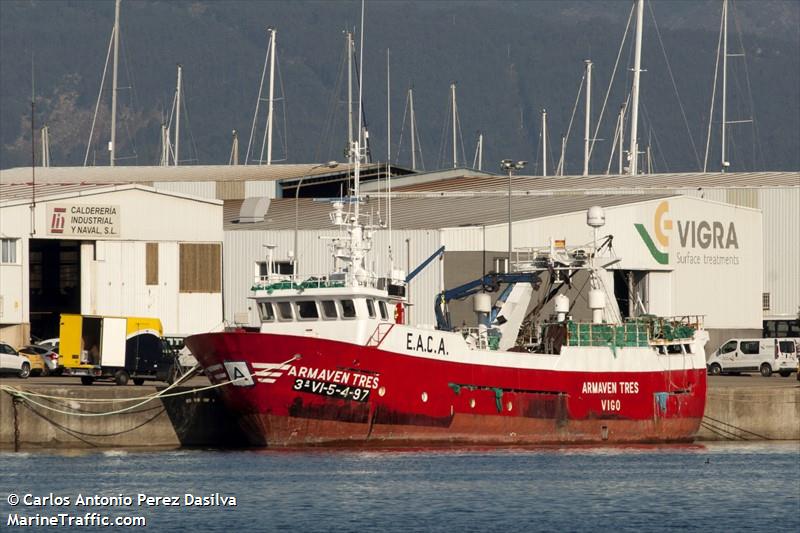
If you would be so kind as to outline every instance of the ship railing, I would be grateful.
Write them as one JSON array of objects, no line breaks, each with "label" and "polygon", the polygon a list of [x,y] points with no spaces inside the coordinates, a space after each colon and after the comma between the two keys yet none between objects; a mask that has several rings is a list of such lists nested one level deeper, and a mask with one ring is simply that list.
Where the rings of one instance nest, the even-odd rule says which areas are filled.
[{"label": "ship railing", "polygon": [[396,324],[390,323],[379,323],[368,340],[367,341],[366,346],[376,347],[380,345],[383,340],[388,334],[394,326]]},{"label": "ship railing", "polygon": [[485,330],[482,332],[480,328],[476,327],[462,327],[455,330],[455,331],[462,334],[467,343],[477,349],[485,350],[489,348],[488,340],[489,338]]}]

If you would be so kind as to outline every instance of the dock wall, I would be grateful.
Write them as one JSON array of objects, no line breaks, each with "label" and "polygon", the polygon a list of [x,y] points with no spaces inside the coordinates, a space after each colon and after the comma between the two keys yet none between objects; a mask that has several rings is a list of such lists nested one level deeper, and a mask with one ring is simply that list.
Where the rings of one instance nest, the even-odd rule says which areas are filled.
[{"label": "dock wall", "polygon": [[792,387],[765,387],[717,387],[708,389],[705,413],[701,428],[697,436],[698,440],[800,440],[800,386]]}]

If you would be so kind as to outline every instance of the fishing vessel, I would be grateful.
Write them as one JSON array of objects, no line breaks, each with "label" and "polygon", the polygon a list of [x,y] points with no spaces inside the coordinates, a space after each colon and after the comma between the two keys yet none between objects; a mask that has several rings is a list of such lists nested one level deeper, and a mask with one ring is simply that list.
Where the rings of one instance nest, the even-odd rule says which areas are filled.
[{"label": "fishing vessel", "polygon": [[[706,398],[705,344],[708,338],[700,317],[658,317],[647,315],[613,322],[606,315],[607,291],[603,273],[618,260],[604,255],[602,244],[597,244],[597,229],[604,224],[604,213],[598,206],[588,210],[587,221],[595,230],[595,242],[575,248],[555,239],[543,248],[517,249],[510,273],[490,273],[470,283],[430,296],[436,303],[437,327],[417,326],[405,323],[407,275],[395,269],[380,277],[366,267],[375,227],[360,210],[358,156],[351,199],[332,202],[331,222],[341,231],[331,242],[334,264],[331,273],[305,278],[274,273],[270,248],[267,275],[256,279],[251,292],[262,321],[257,331],[238,328],[187,337],[186,344],[218,388],[229,410],[237,416],[252,446],[346,445],[365,446],[627,442],[675,442],[692,440],[700,425]],[[566,291],[576,276],[585,276],[591,321],[574,321]],[[448,301],[472,296],[477,324],[456,328],[449,323]],[[545,317],[535,316],[552,300],[555,312]],[[532,335],[519,336],[524,321]]]}]

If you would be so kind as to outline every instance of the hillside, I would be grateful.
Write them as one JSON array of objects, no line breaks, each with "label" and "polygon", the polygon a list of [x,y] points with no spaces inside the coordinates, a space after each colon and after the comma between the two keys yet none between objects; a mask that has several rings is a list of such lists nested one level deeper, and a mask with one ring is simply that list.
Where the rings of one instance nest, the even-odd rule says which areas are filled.
[{"label": "hillside", "polygon": [[[594,61],[593,115],[596,122],[631,5],[628,1],[384,1],[367,3],[364,62],[364,103],[374,159],[386,160],[386,49],[391,49],[392,152],[397,154],[408,86],[414,86],[416,111],[425,167],[449,166],[452,148],[443,142],[451,80],[456,82],[465,161],[472,164],[477,130],[485,132],[484,167],[494,171],[500,158],[530,159],[529,172],[534,172],[540,138],[540,108],[547,108],[552,155],[557,157],[558,136],[566,130],[587,57]],[[182,118],[181,159],[186,163],[227,164],[233,129],[240,131],[242,159],[247,145],[266,48],[266,26],[278,29],[278,56],[284,97],[279,108],[275,159],[302,162],[341,159],[346,137],[343,90],[335,94],[345,47],[342,29],[358,27],[360,2],[123,1],[118,164],[157,164],[159,156],[160,122],[171,106],[177,63],[183,64],[188,117]],[[31,59],[34,63],[37,126],[49,124],[52,165],[82,165],[113,21],[114,1],[0,1],[0,168],[30,165]],[[736,17],[730,21],[730,53],[739,52],[739,25],[751,90],[742,58],[729,58],[729,120],[755,117],[757,123],[731,126],[731,169],[800,169],[800,3],[791,1],[736,1]],[[654,1],[645,11],[641,122],[642,144],[652,143],[656,171],[695,170],[702,164],[718,34],[720,1]],[[617,109],[629,88],[630,47],[626,43],[623,60],[592,161],[592,172],[605,172]],[[110,69],[89,161],[108,164]],[[567,172],[579,173],[582,167],[583,105],[579,105],[567,150]],[[653,22],[654,13],[694,142],[692,146]],[[399,164],[410,165],[407,117]],[[719,169],[719,140],[715,131],[709,169]]]}]

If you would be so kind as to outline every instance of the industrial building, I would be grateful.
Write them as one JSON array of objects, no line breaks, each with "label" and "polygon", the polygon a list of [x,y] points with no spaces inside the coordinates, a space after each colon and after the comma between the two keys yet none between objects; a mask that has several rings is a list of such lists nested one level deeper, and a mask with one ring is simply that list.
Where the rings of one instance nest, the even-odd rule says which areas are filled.
[{"label": "industrial building", "polygon": [[39,185],[35,189],[28,184],[9,185],[0,181],[0,338],[16,345],[26,344],[31,335],[42,338],[59,336],[59,313],[160,317],[165,334],[182,335],[210,330],[222,323],[222,202],[163,191],[139,184],[105,185],[101,184]]},{"label": "industrial building", "polygon": [[[542,246],[548,238],[566,239],[568,244],[589,242],[582,214],[593,204],[607,208],[607,233],[614,233],[614,252],[620,257],[614,282],[617,306],[623,315],[647,311],[662,314],[706,314],[707,326],[715,332],[711,344],[733,334],[760,336],[765,325],[767,334],[794,335],[800,306],[800,272],[793,258],[800,257],[800,172],[762,172],[754,173],[684,173],[629,176],[548,177],[512,176],[513,247]],[[148,221],[156,218],[167,231],[126,233],[136,251],[163,237],[178,246],[181,242],[222,243],[222,282],[217,304],[201,304],[188,313],[215,313],[216,322],[254,324],[257,317],[246,298],[253,280],[264,267],[265,245],[276,245],[276,256],[287,273],[296,266],[301,276],[327,273],[333,262],[322,238],[334,235],[328,216],[331,206],[327,198],[340,196],[353,178],[350,165],[331,163],[301,165],[36,168],[37,235],[41,235],[49,213],[40,205],[72,196],[85,203],[88,194],[120,194],[127,189],[159,199],[158,213],[151,212],[148,200],[130,200],[129,208]],[[443,284],[449,287],[491,271],[507,269],[509,177],[464,169],[416,173],[378,163],[366,166],[362,187],[375,223],[386,227],[376,232],[372,257],[377,273],[393,267],[410,271],[441,246],[447,247],[442,260],[434,261],[412,282],[410,320],[422,324],[434,324],[432,299]],[[43,238],[30,236],[30,206],[33,194],[31,168],[0,170],[0,233],[3,239],[2,294],[2,327],[39,321],[36,292],[8,278],[32,272],[30,245],[40,240],[84,241],[48,234]],[[90,293],[88,279],[81,286],[81,312],[159,312],[168,333],[184,334],[213,327],[212,319],[195,320],[176,313],[190,293],[177,293],[173,303],[143,305],[142,295],[154,292],[137,277],[132,292]],[[470,301],[452,304],[453,324],[472,320]],[[180,259],[160,253],[159,268],[180,270]],[[385,179],[387,169],[392,173],[391,233]],[[82,266],[91,264],[88,243],[78,245]],[[6,261],[12,253],[12,241],[18,273]],[[121,241],[97,237],[102,258],[104,243]],[[183,228],[185,210],[192,223]],[[649,246],[637,224],[651,237]],[[81,280],[93,270],[83,267]],[[195,232],[200,219],[205,230]]]},{"label": "industrial building", "polygon": [[[565,241],[568,246],[593,242],[592,230],[586,224],[586,210],[595,204],[605,208],[607,224],[600,236],[614,235],[610,255],[616,261],[605,288],[612,294],[607,315],[633,316],[648,313],[666,316],[704,315],[712,347],[732,336],[760,336],[762,325],[762,216],[760,210],[680,195],[582,194],[512,196],[512,248],[542,247],[554,240]],[[508,198],[501,195],[468,195],[457,197],[409,197],[392,199],[392,229],[376,230],[370,264],[379,275],[393,267],[411,271],[442,246],[446,247],[441,259],[433,262],[409,285],[410,323],[434,325],[434,301],[439,290],[482,277],[487,271],[506,271],[508,263]],[[241,324],[258,324],[257,313],[247,298],[254,280],[263,272],[267,245],[275,246],[274,259],[289,273],[295,260],[300,278],[327,275],[334,263],[324,240],[335,235],[329,222],[330,202],[311,199],[273,199],[259,221],[244,223],[234,201],[226,205],[224,283],[226,296],[225,317]],[[386,222],[387,200],[371,197],[361,211],[373,213],[375,223]],[[473,322],[471,301],[451,304],[452,323]],[[580,318],[585,303],[576,302],[575,316]]]}]

